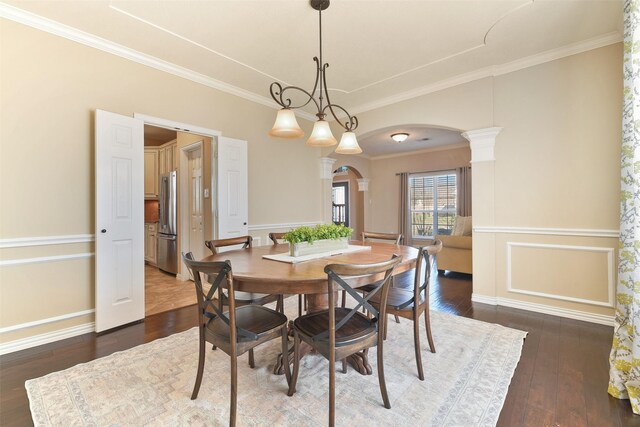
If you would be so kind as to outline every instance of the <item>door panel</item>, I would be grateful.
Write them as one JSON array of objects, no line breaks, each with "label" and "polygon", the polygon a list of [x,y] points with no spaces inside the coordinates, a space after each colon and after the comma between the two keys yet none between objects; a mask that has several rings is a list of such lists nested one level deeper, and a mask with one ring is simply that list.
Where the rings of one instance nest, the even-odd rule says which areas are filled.
[{"label": "door panel", "polygon": [[188,152],[188,177],[190,186],[189,191],[189,251],[191,251],[196,259],[201,259],[205,256],[204,233],[203,189],[202,184],[203,174],[202,170],[203,162],[202,149],[199,148]]},{"label": "door panel", "polygon": [[96,332],[100,332],[144,318],[144,162],[143,121],[96,109],[95,139],[96,143],[96,266],[95,272],[96,290]]},{"label": "door panel", "polygon": [[246,141],[223,137],[218,137],[218,144],[218,220],[218,238],[227,238],[248,235],[248,170],[247,147]]}]

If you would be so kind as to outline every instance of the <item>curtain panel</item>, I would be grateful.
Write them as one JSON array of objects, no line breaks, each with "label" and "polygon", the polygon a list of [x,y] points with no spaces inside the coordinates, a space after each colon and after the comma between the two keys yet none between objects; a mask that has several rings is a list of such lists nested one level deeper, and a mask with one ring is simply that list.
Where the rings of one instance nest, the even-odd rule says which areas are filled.
[{"label": "curtain panel", "polygon": [[610,379],[608,389],[609,394],[620,399],[630,399],[633,412],[640,415],[640,25],[640,0],[625,0],[624,5],[624,48],[623,77],[624,81],[621,164],[621,198],[619,256],[616,308],[613,343],[610,355]]},{"label": "curtain panel", "polygon": [[471,167],[461,167],[456,169],[457,195],[457,215],[466,217],[472,216],[471,193],[472,195],[471,182]]},{"label": "curtain panel", "polygon": [[404,237],[404,244],[409,246],[413,244],[411,224],[411,212],[409,204],[409,173],[405,172],[400,174],[400,199],[399,222],[399,231]]}]

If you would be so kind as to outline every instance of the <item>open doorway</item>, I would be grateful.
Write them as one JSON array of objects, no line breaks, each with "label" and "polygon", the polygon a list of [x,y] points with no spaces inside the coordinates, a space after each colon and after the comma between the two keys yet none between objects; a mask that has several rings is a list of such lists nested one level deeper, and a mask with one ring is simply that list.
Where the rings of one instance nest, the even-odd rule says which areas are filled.
[{"label": "open doorway", "polygon": [[333,171],[332,194],[332,222],[353,228],[352,238],[359,239],[364,229],[364,212],[365,208],[364,197],[364,192],[360,190],[358,180],[362,178],[361,174],[358,170],[351,166],[342,166]]}]

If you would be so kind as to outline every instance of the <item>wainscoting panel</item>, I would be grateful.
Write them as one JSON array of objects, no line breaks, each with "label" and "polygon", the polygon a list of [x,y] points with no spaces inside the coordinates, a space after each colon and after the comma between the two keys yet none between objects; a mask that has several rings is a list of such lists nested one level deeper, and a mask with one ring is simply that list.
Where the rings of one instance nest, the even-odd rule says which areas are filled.
[{"label": "wainscoting panel", "polygon": [[606,307],[614,307],[614,256],[615,248],[571,245],[514,242],[508,241],[507,246],[507,292],[523,294]]}]

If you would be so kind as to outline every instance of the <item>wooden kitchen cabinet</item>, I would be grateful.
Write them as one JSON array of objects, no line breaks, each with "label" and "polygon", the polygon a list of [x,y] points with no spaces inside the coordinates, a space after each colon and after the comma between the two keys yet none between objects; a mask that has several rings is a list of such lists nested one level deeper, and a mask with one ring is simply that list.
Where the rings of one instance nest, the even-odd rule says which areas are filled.
[{"label": "wooden kitchen cabinet", "polygon": [[177,145],[177,140],[173,140],[160,146],[159,150],[159,174],[161,175],[169,172],[178,169],[179,160],[178,156]]},{"label": "wooden kitchen cabinet", "polygon": [[145,223],[145,243],[144,247],[145,257],[145,261],[152,265],[157,265],[157,223]]},{"label": "wooden kitchen cabinet", "polygon": [[154,148],[144,148],[144,195],[145,199],[158,199],[158,179],[159,175],[158,164],[158,150]]}]

